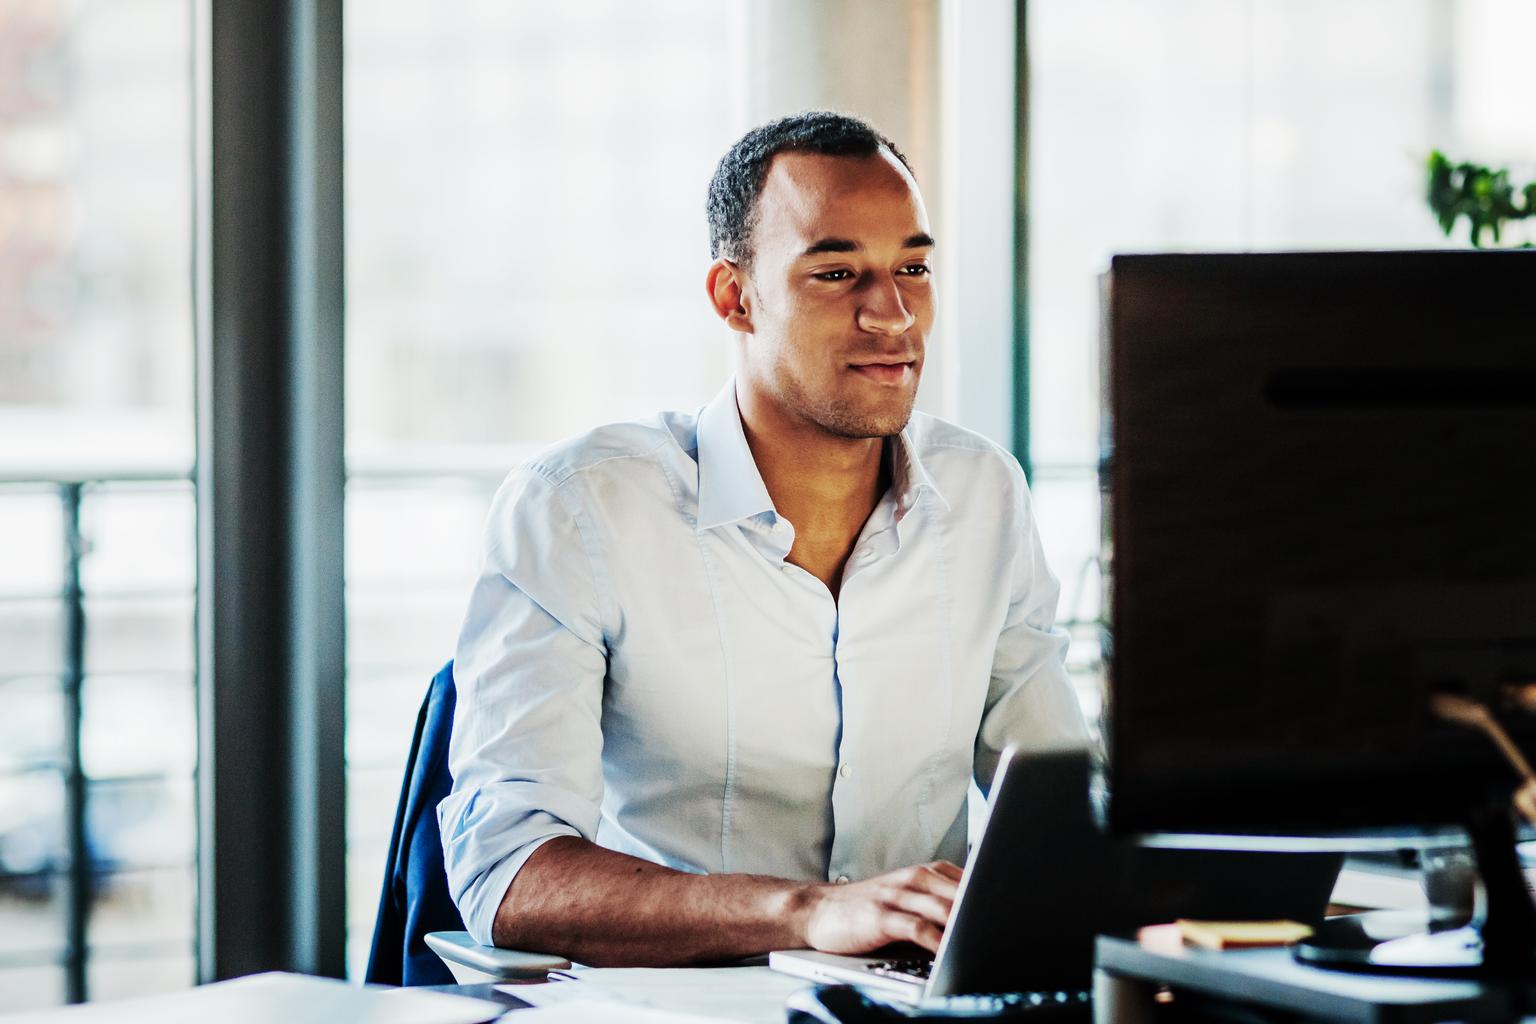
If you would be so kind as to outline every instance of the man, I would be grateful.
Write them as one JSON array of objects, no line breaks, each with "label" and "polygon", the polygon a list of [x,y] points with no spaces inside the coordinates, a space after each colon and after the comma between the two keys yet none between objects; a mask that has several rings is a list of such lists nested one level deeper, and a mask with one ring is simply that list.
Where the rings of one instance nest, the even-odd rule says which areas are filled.
[{"label": "man", "polygon": [[439,810],[451,891],[478,941],[556,952],[589,964],[651,965],[711,961],[800,946],[856,954],[902,939],[936,949],[965,855],[967,782],[986,784],[1008,741],[1043,747],[1081,743],[1084,727],[1061,662],[1066,640],[1052,625],[1058,588],[1044,565],[1022,474],[1012,457],[978,436],[912,411],[934,312],[933,241],[921,197],[903,156],[867,124],[832,113],[788,117],[747,133],[723,159],[710,187],[708,298],[734,335],[736,378],[702,411],[603,427],[547,451],[509,476],[490,510],[484,559],[454,663],[459,699],[450,757],[455,788]]}]

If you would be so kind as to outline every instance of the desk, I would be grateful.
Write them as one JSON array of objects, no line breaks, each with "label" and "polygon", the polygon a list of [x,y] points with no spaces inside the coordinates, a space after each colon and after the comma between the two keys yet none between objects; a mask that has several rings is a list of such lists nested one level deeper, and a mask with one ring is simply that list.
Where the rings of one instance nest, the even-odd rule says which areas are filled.
[{"label": "desk", "polygon": [[548,984],[515,982],[499,992],[492,984],[440,987],[439,992],[490,998],[510,1010],[526,1004],[569,1012],[587,1010],[602,1016],[622,1015],[626,1009],[642,1011],[635,1016],[680,1015],[698,1020],[737,1021],[746,1024],[784,1024],[786,999],[809,985],[807,981],[758,966],[729,966],[697,968],[576,969],[577,981],[555,981]]},{"label": "desk", "polygon": [[1435,1024],[1446,1020],[1512,1022],[1536,1008],[1536,979],[1527,985],[1488,984],[1479,981],[1406,977],[1327,970],[1295,962],[1289,949],[1252,949],[1221,952],[1162,943],[1152,945],[1127,938],[1100,936],[1096,944],[1096,988],[1115,989],[1116,1019],[1137,1020],[1135,993],[1139,989],[1149,997],[1160,986],[1168,986],[1177,1001],[1179,991],[1231,1003],[1301,1015],[1301,1019],[1349,1024]]},{"label": "desk", "polygon": [[500,990],[497,983],[480,983],[480,984],[428,986],[419,987],[419,991],[432,991],[484,1000],[500,1004],[507,1011],[529,1008],[529,1004],[517,999],[513,996]]}]

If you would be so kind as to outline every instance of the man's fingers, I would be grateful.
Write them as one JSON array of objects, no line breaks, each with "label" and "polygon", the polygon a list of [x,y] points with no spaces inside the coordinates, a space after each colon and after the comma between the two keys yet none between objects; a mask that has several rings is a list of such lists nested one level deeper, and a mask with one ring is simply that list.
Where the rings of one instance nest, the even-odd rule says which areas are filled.
[{"label": "man's fingers", "polygon": [[[919,891],[929,892],[952,900],[958,892],[959,869],[946,862],[937,862],[909,869],[906,875],[906,887]],[[951,870],[957,873],[952,875]]]},{"label": "man's fingers", "polygon": [[889,912],[886,931],[895,940],[903,940],[915,943],[933,953],[937,952],[943,934],[942,929],[931,921],[911,914],[898,911]]},{"label": "man's fingers", "polygon": [[962,879],[963,869],[951,862],[941,860],[929,863],[926,867],[957,883]]},{"label": "man's fingers", "polygon": [[911,890],[900,890],[891,899],[892,906],[932,922],[942,927],[947,921],[953,905],[952,899],[930,893],[918,892]]}]

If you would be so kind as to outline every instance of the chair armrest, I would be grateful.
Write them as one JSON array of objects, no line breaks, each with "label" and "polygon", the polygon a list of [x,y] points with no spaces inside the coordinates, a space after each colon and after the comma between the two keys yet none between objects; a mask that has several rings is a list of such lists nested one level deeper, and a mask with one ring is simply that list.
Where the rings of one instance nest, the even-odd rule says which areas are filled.
[{"label": "chair armrest", "polygon": [[553,955],[512,950],[478,944],[466,931],[444,931],[425,934],[425,942],[446,964],[460,984],[492,981],[492,982],[545,977],[549,971],[571,968],[570,961]]}]

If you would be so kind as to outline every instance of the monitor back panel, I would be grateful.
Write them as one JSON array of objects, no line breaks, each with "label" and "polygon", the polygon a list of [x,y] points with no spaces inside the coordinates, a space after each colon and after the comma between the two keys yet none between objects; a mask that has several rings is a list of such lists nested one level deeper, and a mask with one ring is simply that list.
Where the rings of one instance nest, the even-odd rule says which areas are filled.
[{"label": "monitor back panel", "polygon": [[1511,684],[1536,681],[1536,300],[1536,252],[1128,255],[1114,260],[1107,297],[1104,496],[1106,517],[1111,821],[1127,830],[1295,832],[1439,822],[1457,816],[1475,790],[1494,791],[1512,781],[1487,740],[1432,716],[1428,697],[1439,689],[1468,694],[1505,710],[1516,736],[1536,740],[1536,718],[1507,707]]}]

